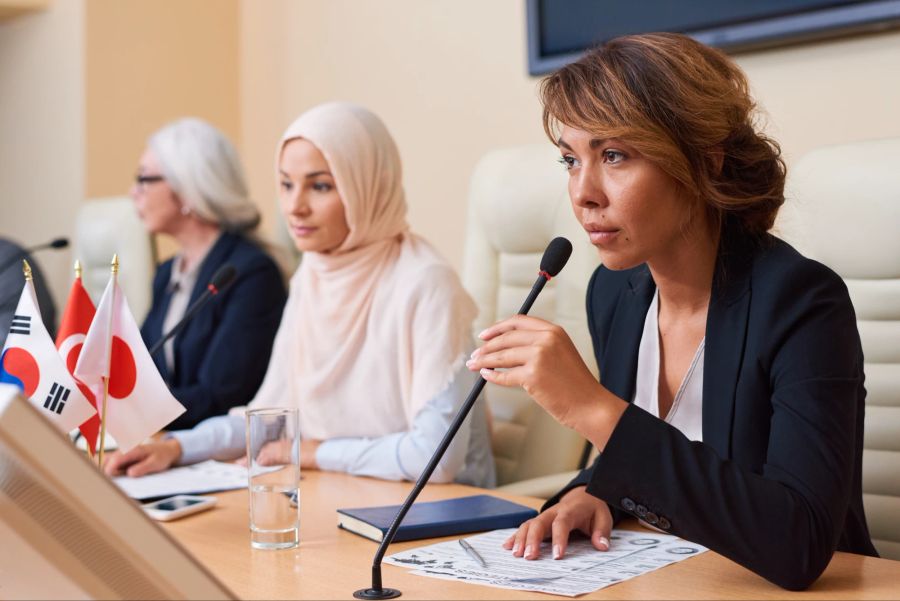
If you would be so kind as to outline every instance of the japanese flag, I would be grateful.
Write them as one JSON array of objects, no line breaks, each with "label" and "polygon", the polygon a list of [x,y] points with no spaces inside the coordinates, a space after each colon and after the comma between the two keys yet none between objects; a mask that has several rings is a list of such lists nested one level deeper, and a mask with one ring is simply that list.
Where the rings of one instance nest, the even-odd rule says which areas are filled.
[{"label": "japanese flag", "polygon": [[65,433],[78,427],[97,412],[81,392],[67,369],[42,321],[32,281],[26,280],[0,359],[0,382],[17,385],[39,411]]},{"label": "japanese flag", "polygon": [[106,421],[106,429],[114,437],[122,451],[127,451],[160,430],[185,411],[184,407],[174,398],[163,381],[144,344],[126,300],[113,274],[101,299],[84,343],[74,371],[76,377],[94,391],[102,391],[104,378],[109,381]]}]

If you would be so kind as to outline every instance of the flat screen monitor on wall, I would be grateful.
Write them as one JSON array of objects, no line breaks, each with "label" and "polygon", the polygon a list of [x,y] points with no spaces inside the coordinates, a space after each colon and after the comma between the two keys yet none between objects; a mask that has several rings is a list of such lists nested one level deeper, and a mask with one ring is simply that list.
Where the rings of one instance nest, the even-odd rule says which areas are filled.
[{"label": "flat screen monitor on wall", "polygon": [[876,31],[900,26],[900,0],[643,0],[632,2],[610,2],[602,0],[527,0],[528,67],[530,75],[541,75],[575,60],[588,48],[621,35],[659,31],[685,33],[704,43],[731,52],[758,49],[868,31]]},{"label": "flat screen monitor on wall", "polygon": [[135,502],[128,498],[92,464],[26,400],[18,395],[18,387],[0,384],[0,599],[232,599],[237,598],[160,527],[149,519]]}]

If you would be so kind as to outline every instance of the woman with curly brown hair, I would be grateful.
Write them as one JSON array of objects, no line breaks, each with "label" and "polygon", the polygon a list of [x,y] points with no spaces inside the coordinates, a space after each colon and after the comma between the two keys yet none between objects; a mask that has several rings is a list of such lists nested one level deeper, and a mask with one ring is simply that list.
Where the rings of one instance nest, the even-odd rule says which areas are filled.
[{"label": "woman with curly brown hair", "polygon": [[587,533],[598,550],[607,550],[611,525],[629,513],[649,525],[709,547],[784,588],[805,589],[821,574],[836,549],[875,556],[862,506],[861,467],[865,394],[862,353],[853,308],[843,281],[828,268],[805,257],[768,232],[783,201],[785,170],[778,145],[758,131],[746,77],[725,55],[680,34],[647,34],[614,39],[545,79],[541,88],[546,133],[560,149],[574,211],[603,260],[588,286],[587,312],[601,380],[597,383],[560,326],[522,315],[493,325],[480,335],[484,342],[467,365],[498,385],[521,386],[559,422],[578,431],[601,451],[597,459],[505,543],[517,557],[538,558],[542,540],[550,537],[552,557],[562,558],[571,530]]}]

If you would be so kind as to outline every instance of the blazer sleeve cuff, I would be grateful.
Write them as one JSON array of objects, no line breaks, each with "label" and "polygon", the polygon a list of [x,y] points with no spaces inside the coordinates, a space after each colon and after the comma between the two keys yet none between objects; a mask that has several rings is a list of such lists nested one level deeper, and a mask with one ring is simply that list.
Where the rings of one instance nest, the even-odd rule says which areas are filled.
[{"label": "blazer sleeve cuff", "polygon": [[658,492],[653,485],[652,478],[634,478],[629,476],[644,471],[656,461],[652,441],[664,439],[668,424],[635,405],[629,404],[619,421],[604,449],[595,462],[586,489],[588,493],[605,501],[612,507],[617,507],[620,518],[630,515],[640,519],[659,529],[668,531],[672,527],[670,518],[660,513],[661,508],[655,500]]}]

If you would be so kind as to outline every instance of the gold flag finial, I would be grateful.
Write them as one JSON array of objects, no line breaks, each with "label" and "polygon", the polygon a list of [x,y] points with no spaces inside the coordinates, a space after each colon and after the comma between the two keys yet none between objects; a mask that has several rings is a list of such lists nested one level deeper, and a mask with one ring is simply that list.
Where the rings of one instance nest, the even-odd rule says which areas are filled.
[{"label": "gold flag finial", "polygon": [[113,274],[118,274],[119,270],[119,262],[118,255],[114,254],[111,264],[111,270]]},{"label": "gold flag finial", "polygon": [[32,281],[33,278],[32,273],[32,269],[27,260],[23,259],[23,273],[26,281]]},{"label": "gold flag finial", "polygon": [[76,260],[74,264],[74,270],[76,278],[76,279],[81,280],[82,278],[83,269],[80,260]]}]

